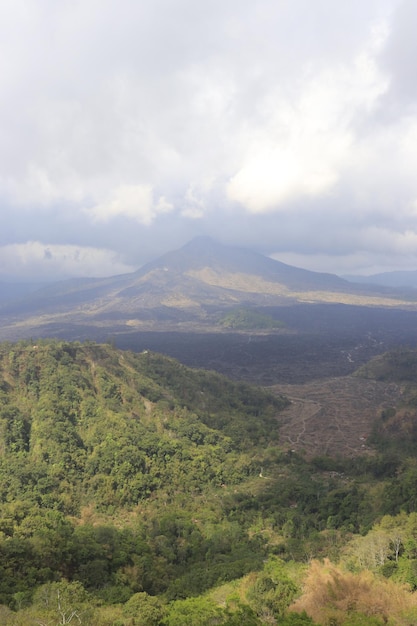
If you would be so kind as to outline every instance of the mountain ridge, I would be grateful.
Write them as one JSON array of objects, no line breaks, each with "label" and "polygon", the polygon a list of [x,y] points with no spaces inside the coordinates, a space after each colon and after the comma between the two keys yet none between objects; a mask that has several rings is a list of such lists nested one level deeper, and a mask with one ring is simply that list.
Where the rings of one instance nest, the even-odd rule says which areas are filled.
[{"label": "mountain ridge", "polygon": [[0,320],[3,331],[0,338],[16,338],[41,331],[51,324],[58,328],[70,324],[113,329],[116,333],[122,326],[125,330],[133,327],[156,329],[169,326],[173,329],[178,327],[219,329],[218,321],[225,311],[234,307],[255,307],[291,305],[302,302],[354,304],[368,306],[412,307],[417,305],[415,301],[392,289],[355,285],[333,274],[315,272],[291,266],[244,248],[227,246],[207,237],[199,237],[189,242],[178,250],[170,251],[131,273],[102,278],[80,278],[54,283],[15,302],[0,307]]},{"label": "mountain ridge", "polygon": [[417,270],[396,270],[394,271],[377,273],[375,274],[363,276],[355,275],[349,275],[343,276],[346,280],[360,284],[376,285],[386,287],[417,289]]},{"label": "mountain ridge", "polygon": [[285,283],[290,282],[292,288],[301,288],[313,284],[322,286],[331,284],[340,288],[346,287],[349,282],[331,273],[314,272],[288,265],[280,261],[272,259],[254,251],[241,247],[227,246],[205,236],[195,238],[176,251],[169,252],[139,269],[134,273],[142,276],[151,269],[160,269],[163,263],[182,272],[198,267],[204,267],[208,264],[212,267],[219,267],[223,270],[227,269],[261,275],[276,279],[278,278]]}]

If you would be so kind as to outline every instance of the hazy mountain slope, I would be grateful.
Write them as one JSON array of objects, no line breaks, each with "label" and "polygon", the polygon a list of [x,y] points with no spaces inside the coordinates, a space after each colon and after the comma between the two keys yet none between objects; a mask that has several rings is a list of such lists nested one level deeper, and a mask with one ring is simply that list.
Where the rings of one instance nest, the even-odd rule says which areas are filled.
[{"label": "hazy mountain slope", "polygon": [[42,284],[34,283],[14,283],[10,281],[0,281],[0,304],[6,303],[26,297],[30,294],[41,289],[43,286]]},{"label": "hazy mountain slope", "polygon": [[280,283],[291,290],[302,289],[344,289],[348,285],[346,281],[334,275],[314,272],[290,266],[247,249],[223,245],[207,237],[197,237],[178,251],[170,252],[142,268],[137,273],[142,276],[153,270],[167,270],[183,274],[189,274],[201,276],[201,270],[208,268],[220,275],[238,273],[260,277],[265,281]]},{"label": "hazy mountain slope", "polygon": [[64,311],[71,307],[75,309],[87,304],[91,310],[106,310],[110,309],[131,311],[136,309],[167,305],[174,307],[197,307],[201,304],[236,302],[244,297],[250,298],[250,292],[290,297],[290,291],[298,289],[344,289],[350,284],[335,275],[317,273],[292,267],[245,249],[224,246],[206,237],[199,237],[179,250],[170,252],[143,267],[134,273],[101,279],[75,279],[56,283],[38,291],[20,302],[18,307],[14,305],[3,309],[4,314],[18,310],[22,312],[55,310]]},{"label": "hazy mountain slope", "polygon": [[362,284],[375,285],[388,287],[401,288],[417,289],[417,270],[411,270],[409,271],[396,271],[379,273],[366,276],[349,275],[344,277],[346,280]]},{"label": "hazy mountain slope", "polygon": [[39,328],[53,324],[57,330],[70,324],[113,329],[108,332],[119,332],[122,327],[161,328],[161,323],[174,329],[179,323],[209,328],[217,327],[219,318],[226,308],[242,306],[278,306],[300,302],[338,302],[363,306],[409,306],[409,302],[395,297],[395,292],[352,284],[334,275],[313,272],[289,266],[249,250],[225,246],[205,237],[194,240],[180,249],[166,254],[133,273],[101,279],[81,279],[65,281],[51,285],[15,303],[4,305],[0,310],[3,338],[13,338],[40,334]]}]

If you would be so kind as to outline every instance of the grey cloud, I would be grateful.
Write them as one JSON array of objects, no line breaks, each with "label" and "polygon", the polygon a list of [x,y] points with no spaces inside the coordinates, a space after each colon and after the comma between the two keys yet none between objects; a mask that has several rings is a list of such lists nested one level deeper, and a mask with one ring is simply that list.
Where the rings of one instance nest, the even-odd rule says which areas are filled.
[{"label": "grey cloud", "polygon": [[[0,6],[0,55],[8,64],[0,67],[0,217],[0,245],[36,241],[50,247],[54,258],[70,246],[88,249],[88,270],[101,255],[93,250],[115,251],[119,266],[135,267],[203,232],[229,243],[253,247],[264,253],[345,254],[369,247],[370,253],[377,252],[372,227],[379,227],[394,255],[400,233],[414,232],[417,192],[412,165],[417,155],[412,145],[417,123],[409,109],[414,97],[416,66],[411,28],[416,9],[412,1],[374,0],[337,3],[332,0],[295,0],[291,3],[266,0],[198,3],[186,0],[55,3],[51,0],[26,1]],[[374,38],[386,25],[388,36],[376,51]],[[146,197],[136,211],[135,198]]]},{"label": "grey cloud", "polygon": [[415,25],[417,21],[417,6],[414,0],[401,0],[393,13],[388,41],[386,46],[381,56],[381,65],[390,75],[390,86],[389,97],[416,105],[417,89],[417,42],[415,34]]}]

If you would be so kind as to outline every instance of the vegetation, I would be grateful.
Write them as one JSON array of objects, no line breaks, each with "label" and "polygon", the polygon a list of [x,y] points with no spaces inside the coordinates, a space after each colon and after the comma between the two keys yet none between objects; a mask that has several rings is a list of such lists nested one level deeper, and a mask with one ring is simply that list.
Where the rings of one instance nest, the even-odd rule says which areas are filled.
[{"label": "vegetation", "polygon": [[[9,625],[82,623],[100,626],[168,626],[185,625],[262,626],[273,623],[286,626],[410,624],[417,622],[417,461],[406,436],[393,436],[397,412],[413,414],[417,389],[408,374],[390,378],[389,367],[384,364],[384,377],[404,386],[404,405],[381,415],[375,426],[375,455],[358,459],[308,458],[279,447],[279,417],[288,400],[251,386],[230,381],[215,373],[188,369],[174,360],[146,351],[140,354],[118,351],[108,345],[40,341],[0,345],[0,623]],[[400,421],[408,431],[414,418]],[[377,371],[372,363],[364,375]]]},{"label": "vegetation", "polygon": [[267,314],[261,313],[253,309],[241,308],[234,309],[223,316],[219,322],[223,327],[236,330],[271,330],[285,327],[284,323]]},{"label": "vegetation", "polygon": [[394,350],[376,357],[360,368],[355,375],[381,380],[387,380],[395,382],[404,383],[416,382],[417,374],[417,351],[405,348]]}]

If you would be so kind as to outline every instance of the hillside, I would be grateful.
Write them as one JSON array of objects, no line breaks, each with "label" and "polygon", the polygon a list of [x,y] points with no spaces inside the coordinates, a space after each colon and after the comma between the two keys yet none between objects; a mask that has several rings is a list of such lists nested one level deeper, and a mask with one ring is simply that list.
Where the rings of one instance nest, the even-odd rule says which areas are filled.
[{"label": "hillside", "polygon": [[[98,505],[133,506],[157,489],[192,491],[196,485],[239,481],[238,457],[242,452],[278,438],[277,414],[286,404],[286,400],[241,383],[234,383],[214,373],[191,370],[170,359],[147,351],[138,355],[95,344],[68,344],[49,341],[35,344],[3,345],[0,349],[0,379],[1,397],[0,420],[0,448],[2,455],[3,499],[22,497],[23,486],[8,474],[13,470],[12,459],[25,465],[25,491],[33,502],[53,504],[68,513],[79,513],[81,507],[93,501]],[[258,471],[258,463],[252,470],[249,463],[241,472]]]},{"label": "hillside", "polygon": [[15,283],[10,280],[8,281],[2,281],[0,277],[0,304],[11,302],[24,298],[30,294],[41,289],[44,285],[41,283],[23,283],[17,282]]},{"label": "hillside", "polygon": [[[385,410],[381,411],[378,419],[374,424],[371,439],[372,444],[382,451],[398,457],[404,454],[415,459],[417,455],[417,351],[405,348],[401,348],[376,357],[357,371],[356,375],[361,378],[384,382],[385,384],[389,381],[391,388],[395,390],[399,401],[387,406]],[[407,496],[403,492],[399,501],[407,500]],[[404,491],[404,484],[399,484],[399,493]]]},{"label": "hillside", "polygon": [[176,251],[170,252],[130,274],[100,279],[75,279],[53,284],[12,303],[5,304],[0,308],[1,336],[4,340],[35,336],[57,335],[83,339],[112,334],[142,330],[221,330],[220,321],[228,310],[241,307],[267,307],[303,303],[342,303],[361,306],[409,308],[415,306],[415,297],[384,288],[368,287],[352,284],[332,274],[312,272],[290,266],[249,250],[224,246],[208,238],[198,238]]},{"label": "hillside", "polygon": [[[136,565],[130,554],[145,552],[141,559],[159,555],[160,565],[147,566],[118,586],[123,598],[144,586],[148,591],[166,590],[194,562],[204,561],[201,530],[185,511],[177,513],[182,504],[219,489],[232,488],[258,475],[265,449],[278,441],[280,411],[288,403],[285,399],[241,383],[234,383],[215,373],[191,370],[168,358],[148,352],[137,355],[104,345],[44,341],[0,345],[0,472],[1,482],[0,527],[0,552],[4,557],[0,568],[0,601],[11,603],[13,594],[34,585],[61,577],[79,580],[90,589],[116,584],[115,572]],[[193,533],[194,548],[188,547],[178,562],[172,546],[143,548],[143,529],[138,519],[130,530],[102,529],[102,540],[84,526],[89,515],[127,519],[142,507],[158,507],[170,504],[152,533],[156,536],[176,532],[171,526],[185,525],[181,532]],[[261,557],[260,544],[251,542],[239,529],[235,547],[228,543],[221,570],[241,574],[257,564]],[[11,559],[23,559],[20,573],[11,580],[7,575]],[[84,518],[78,540],[68,518]],[[101,541],[111,542],[111,562],[102,554]],[[88,562],[102,559],[103,571],[88,569]],[[210,560],[217,561],[214,555],[226,548],[212,548]],[[218,562],[211,575],[215,581],[220,575]],[[116,556],[114,551],[127,549],[127,554]],[[152,527],[156,519],[153,514],[148,520]],[[166,530],[159,528],[159,523],[167,525]],[[39,570],[36,559],[43,564]]]},{"label": "hillside", "polygon": [[[417,510],[415,461],[408,453],[395,456],[377,445],[354,459],[322,455],[307,457],[301,449],[295,451],[279,436],[285,411],[290,408],[286,398],[245,384],[232,382],[215,373],[189,369],[173,360],[148,351],[137,354],[117,350],[109,345],[55,341],[30,341],[0,345],[0,555],[0,620],[6,625],[70,623],[68,617],[77,615],[77,623],[98,626],[174,626],[178,624],[236,626],[327,624],[328,611],[339,611],[337,624],[344,624],[342,604],[331,604],[338,593],[337,581],[388,599],[371,610],[358,596],[358,609],[351,609],[349,625],[390,623],[406,624],[416,607],[410,592],[398,587],[398,581],[417,586],[413,573],[417,560],[413,546],[417,538],[413,514]],[[306,567],[307,560],[326,557],[343,564]],[[384,557],[372,559],[375,532],[384,545]],[[388,370],[377,392],[395,384]],[[356,613],[371,616],[374,621],[352,621]],[[321,582],[311,589],[308,575]],[[388,603],[401,596],[401,607]],[[350,575],[337,568],[348,563]],[[328,598],[321,590],[335,588]],[[388,583],[378,581],[383,570]],[[360,573],[364,568],[370,570],[367,579]],[[394,546],[392,529],[399,533]],[[407,382],[410,395],[415,382]],[[377,526],[383,514],[384,525]]]}]

